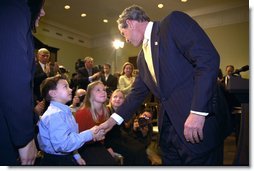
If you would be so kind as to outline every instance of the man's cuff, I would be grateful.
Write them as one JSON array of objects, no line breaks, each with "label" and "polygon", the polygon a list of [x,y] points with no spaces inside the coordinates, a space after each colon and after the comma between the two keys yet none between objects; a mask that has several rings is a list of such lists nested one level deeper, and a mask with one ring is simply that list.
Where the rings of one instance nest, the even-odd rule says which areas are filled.
[{"label": "man's cuff", "polygon": [[124,120],[122,117],[115,113],[114,113],[109,117],[112,117],[117,123],[117,125],[121,125],[121,124]]},{"label": "man's cuff", "polygon": [[89,82],[92,82],[93,81],[92,76],[89,76],[88,78]]},{"label": "man's cuff", "polygon": [[203,116],[207,116],[209,113],[204,112],[192,111],[193,110],[189,111],[194,114],[200,115]]},{"label": "man's cuff", "polygon": [[81,157],[79,153],[77,153],[72,156],[76,159],[74,160],[79,160]]}]

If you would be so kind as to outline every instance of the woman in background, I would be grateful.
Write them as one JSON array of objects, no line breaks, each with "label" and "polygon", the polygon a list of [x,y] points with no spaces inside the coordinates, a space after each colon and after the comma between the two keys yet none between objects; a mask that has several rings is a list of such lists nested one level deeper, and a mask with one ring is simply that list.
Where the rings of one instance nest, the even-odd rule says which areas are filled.
[{"label": "woman in background", "polygon": [[120,78],[119,76],[118,84],[118,88],[122,90],[126,96],[127,95],[130,93],[132,86],[133,82],[135,81],[135,77],[133,75],[134,65],[132,63],[128,62],[124,63],[124,64],[122,68],[122,72]]}]

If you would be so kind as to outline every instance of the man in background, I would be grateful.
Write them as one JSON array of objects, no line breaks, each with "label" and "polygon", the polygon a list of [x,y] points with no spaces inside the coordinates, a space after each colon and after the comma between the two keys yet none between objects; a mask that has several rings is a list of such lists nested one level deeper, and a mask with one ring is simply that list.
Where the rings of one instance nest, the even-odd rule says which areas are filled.
[{"label": "man in background", "polygon": [[77,72],[77,77],[78,88],[87,89],[87,85],[90,83],[99,79],[101,75],[101,71],[98,68],[94,67],[94,59],[92,57],[88,56],[84,58],[84,67],[78,69]]},{"label": "man in background", "polygon": [[51,63],[50,58],[50,54],[49,50],[45,48],[42,48],[38,50],[37,55],[36,65],[35,69],[34,82],[34,95],[35,101],[41,101],[42,99],[40,91],[40,86],[43,80],[44,80],[48,77],[56,75],[59,69],[57,64],[55,63]]},{"label": "man in background", "polygon": [[101,80],[106,87],[107,95],[109,99],[112,93],[117,87],[117,85],[118,81],[116,77],[111,74],[111,65],[109,64],[104,64],[103,67],[103,74],[101,76]]}]

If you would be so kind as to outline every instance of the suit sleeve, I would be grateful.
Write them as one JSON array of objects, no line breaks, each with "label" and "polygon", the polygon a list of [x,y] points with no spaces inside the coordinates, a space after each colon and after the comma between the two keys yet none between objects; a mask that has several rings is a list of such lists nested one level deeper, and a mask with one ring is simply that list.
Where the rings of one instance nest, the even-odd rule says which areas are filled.
[{"label": "suit sleeve", "polygon": [[34,125],[33,120],[34,116],[33,111],[32,86],[33,74],[32,70],[34,63],[32,37],[30,27],[30,12],[25,2],[16,3],[14,6],[12,1],[4,1],[0,14],[0,20],[2,23],[0,27],[0,56],[1,60],[0,75],[1,80],[0,97],[0,116],[7,124],[9,134],[13,144],[17,147],[25,146],[34,136]]},{"label": "suit sleeve", "polygon": [[77,80],[79,85],[88,85],[90,83],[89,78],[89,74],[88,76],[87,70],[86,72],[84,68],[80,69],[79,69],[77,73]]},{"label": "suit sleeve", "polygon": [[133,84],[132,89],[129,95],[127,95],[125,102],[120,106],[116,112],[118,114],[126,121],[127,121],[132,118],[133,115],[142,104],[149,92],[149,90],[139,75],[135,78],[135,80]]},{"label": "suit sleeve", "polygon": [[176,44],[179,48],[179,49],[190,63],[194,66],[194,83],[193,96],[191,106],[191,110],[196,111],[204,112],[208,112],[208,105],[210,100],[211,100],[216,83],[219,69],[219,64],[220,62],[219,55],[209,38],[204,31],[192,18],[185,14],[181,12],[175,12],[170,15],[170,19],[173,33]]}]

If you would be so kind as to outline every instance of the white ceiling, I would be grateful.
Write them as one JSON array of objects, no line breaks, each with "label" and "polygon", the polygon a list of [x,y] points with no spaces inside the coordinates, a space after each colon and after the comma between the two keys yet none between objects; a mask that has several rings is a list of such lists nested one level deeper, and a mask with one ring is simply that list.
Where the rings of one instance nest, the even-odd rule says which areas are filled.
[{"label": "white ceiling", "polygon": [[[55,26],[59,28],[63,28],[71,30],[78,33],[92,37],[110,33],[113,32],[114,34],[117,30],[117,26],[116,21],[118,19],[118,15],[127,7],[133,4],[139,5],[143,7],[152,20],[160,20],[173,10],[178,10],[186,12],[193,16],[199,16],[212,11],[220,10],[222,11],[227,8],[231,8],[248,4],[250,2],[247,0],[189,0],[185,3],[182,3],[181,0],[46,0],[44,7],[46,14],[41,20],[41,22]],[[156,6],[160,3],[164,3],[164,7],[160,9]],[[84,12],[88,15],[82,19],[80,16],[80,14]],[[64,7],[67,3],[71,7],[69,10],[65,10]],[[102,22],[103,19],[108,19],[109,21],[107,24]]]}]

